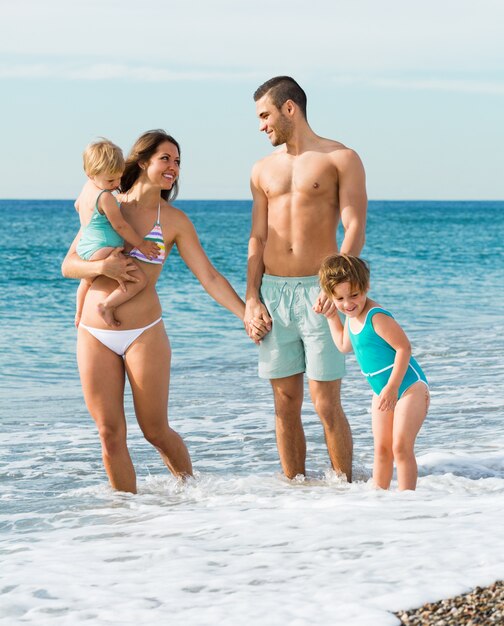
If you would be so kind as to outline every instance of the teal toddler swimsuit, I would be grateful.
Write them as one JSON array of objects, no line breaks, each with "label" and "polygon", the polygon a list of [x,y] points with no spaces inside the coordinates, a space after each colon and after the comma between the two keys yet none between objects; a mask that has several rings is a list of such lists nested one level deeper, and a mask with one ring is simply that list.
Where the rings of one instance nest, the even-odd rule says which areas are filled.
[{"label": "teal toddler swimsuit", "polygon": [[104,190],[98,195],[91,219],[85,228],[84,228],[76,249],[78,255],[85,260],[89,260],[94,253],[100,249],[108,247],[120,247],[124,245],[124,240],[113,228],[106,215],[100,213],[98,209],[98,201]]},{"label": "teal toddler swimsuit", "polygon": [[[368,311],[362,330],[357,333],[352,333],[348,320],[348,332],[353,349],[362,372],[367,379],[374,392],[379,395],[388,382],[393,368],[396,351],[383,339],[375,331],[372,324],[372,319],[375,314],[381,313],[393,318],[392,314],[380,307],[374,307]],[[405,391],[415,383],[420,381],[429,386],[426,377],[416,360],[410,356],[409,366],[399,388],[398,397],[401,398]]]}]

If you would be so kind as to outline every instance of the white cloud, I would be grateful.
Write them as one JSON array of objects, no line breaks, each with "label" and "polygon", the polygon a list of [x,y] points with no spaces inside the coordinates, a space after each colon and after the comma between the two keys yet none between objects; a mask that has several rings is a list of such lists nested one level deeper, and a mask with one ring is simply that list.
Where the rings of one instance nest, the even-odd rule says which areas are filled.
[{"label": "white cloud", "polygon": [[28,63],[15,65],[7,64],[0,64],[0,79],[25,78],[35,79],[52,78],[67,80],[85,80],[127,80],[135,82],[163,82],[213,80],[224,80],[228,81],[248,79],[257,77],[255,73],[234,72],[199,69],[192,71],[186,71],[172,70],[160,67],[138,66],[131,66],[124,64],[100,63],[75,65],[52,63]]},{"label": "white cloud", "polygon": [[504,81],[495,81],[459,80],[449,79],[443,80],[437,79],[415,80],[407,80],[385,79],[374,79],[370,81],[372,85],[385,88],[404,89],[444,91],[449,92],[456,92],[475,93],[499,95],[504,95]]},{"label": "white cloud", "polygon": [[[93,81],[126,80],[132,82],[157,82],[162,83],[178,81],[220,81],[231,82],[264,79],[262,71],[218,71],[202,68],[196,68],[192,70],[173,70],[163,67],[157,67],[144,65],[138,66],[117,63],[71,64],[45,63],[28,63],[13,65],[0,63],[0,79],[40,79],[53,78],[72,81]],[[499,95],[504,95],[504,80],[487,80],[475,78],[460,79],[431,77],[419,79],[403,78],[354,73],[345,75],[332,75],[329,80],[334,84],[346,85],[350,84],[387,89],[477,93]]]}]

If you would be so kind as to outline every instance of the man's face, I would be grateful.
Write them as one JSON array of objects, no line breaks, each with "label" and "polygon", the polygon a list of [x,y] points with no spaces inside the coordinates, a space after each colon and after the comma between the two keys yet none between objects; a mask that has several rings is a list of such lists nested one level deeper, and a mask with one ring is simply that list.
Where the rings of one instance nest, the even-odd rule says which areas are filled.
[{"label": "man's face", "polygon": [[266,132],[273,146],[278,146],[287,142],[292,135],[293,122],[282,112],[284,106],[280,110],[276,108],[268,94],[266,94],[256,102],[256,112],[260,122],[259,130]]}]

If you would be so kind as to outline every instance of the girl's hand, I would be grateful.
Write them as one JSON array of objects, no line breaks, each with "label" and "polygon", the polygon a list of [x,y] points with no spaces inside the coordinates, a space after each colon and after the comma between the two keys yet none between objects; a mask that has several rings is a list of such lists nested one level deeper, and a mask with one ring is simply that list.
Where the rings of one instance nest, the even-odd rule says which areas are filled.
[{"label": "girl's hand", "polygon": [[384,411],[392,411],[394,410],[398,400],[398,388],[391,385],[386,385],[382,390],[379,396],[379,401],[378,406],[379,410]]},{"label": "girl's hand", "polygon": [[325,293],[321,291],[312,307],[313,311],[316,313],[321,314],[330,319],[337,315],[337,309],[332,301]]}]

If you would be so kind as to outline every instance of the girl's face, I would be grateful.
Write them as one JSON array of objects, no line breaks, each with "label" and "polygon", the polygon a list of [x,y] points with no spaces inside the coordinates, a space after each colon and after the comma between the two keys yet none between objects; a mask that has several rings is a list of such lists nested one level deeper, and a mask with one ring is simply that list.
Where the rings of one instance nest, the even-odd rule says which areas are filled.
[{"label": "girl's face", "polygon": [[359,316],[363,311],[366,305],[367,299],[367,292],[362,292],[357,288],[353,288],[349,282],[345,282],[336,286],[332,295],[332,299],[339,312],[351,318]]},{"label": "girl's face", "polygon": [[152,184],[160,186],[162,190],[170,190],[179,176],[180,166],[180,157],[177,147],[169,141],[165,141],[159,145],[156,151],[149,160],[144,169],[149,180]]}]

